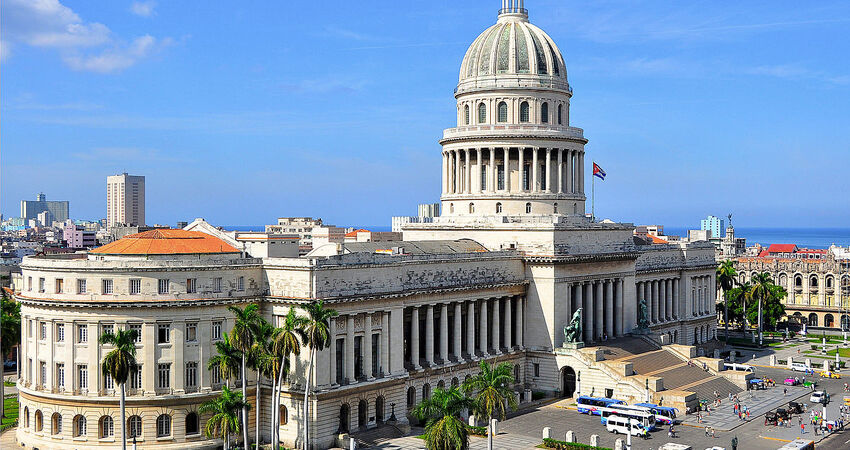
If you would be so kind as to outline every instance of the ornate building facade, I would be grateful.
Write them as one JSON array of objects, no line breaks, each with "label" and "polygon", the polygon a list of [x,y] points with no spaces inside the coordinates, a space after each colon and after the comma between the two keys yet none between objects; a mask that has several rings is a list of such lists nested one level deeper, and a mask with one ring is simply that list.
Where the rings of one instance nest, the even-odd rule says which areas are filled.
[{"label": "ornate building facade", "polygon": [[[28,448],[115,448],[118,412],[115,388],[97,370],[106,349],[93,345],[98,335],[113,326],[142,329],[138,350],[142,368],[128,396],[128,429],[151,448],[213,448],[221,444],[198,433],[197,405],[217,394],[223,381],[206,367],[216,339],[231,329],[226,306],[258,303],[268,321],[279,325],[289,309],[320,299],[340,314],[331,324],[331,343],[316,359],[309,420],[313,448],[331,447],[347,433],[392,421],[406,425],[412,407],[436,388],[454,386],[478,371],[479,361],[510,362],[515,366],[515,391],[522,402],[530,399],[532,390],[566,396],[589,392],[630,399],[659,394],[670,404],[694,404],[697,398],[691,391],[666,389],[661,375],[642,374],[629,363],[604,361],[604,344],[627,338],[659,344],[674,344],[683,358],[698,356],[696,347],[714,338],[714,247],[707,243],[640,245],[633,240],[633,224],[595,221],[585,215],[585,139],[583,131],[570,125],[569,105],[573,94],[560,50],[548,35],[530,23],[522,2],[504,1],[496,23],[474,40],[462,62],[457,91],[457,126],[443,132],[442,216],[429,223],[407,223],[403,242],[357,242],[319,246],[303,257],[248,257],[217,237],[215,227],[203,228],[210,234],[177,230],[132,236],[75,258],[27,257],[15,289],[25,323],[21,388],[22,418],[17,437]],[[281,435],[286,445],[297,444],[308,359],[294,357],[281,401]],[[581,345],[565,342],[564,329],[578,313],[582,326]],[[265,402],[262,434],[268,439],[269,400]],[[261,396],[268,398],[269,382],[260,380]],[[248,374],[254,393],[256,374]]]}]

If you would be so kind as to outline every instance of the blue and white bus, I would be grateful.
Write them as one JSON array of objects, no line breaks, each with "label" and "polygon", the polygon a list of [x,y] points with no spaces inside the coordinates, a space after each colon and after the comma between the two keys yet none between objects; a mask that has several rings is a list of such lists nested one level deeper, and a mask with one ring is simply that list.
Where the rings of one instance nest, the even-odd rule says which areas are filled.
[{"label": "blue and white bus", "polygon": [[601,418],[600,420],[603,425],[607,425],[607,420],[609,416],[617,416],[625,418],[638,420],[646,429],[650,431],[654,429],[656,425],[656,416],[648,408],[635,405],[618,404],[614,404],[601,408],[600,414]]},{"label": "blue and white bus", "polygon": [[601,414],[600,410],[611,405],[625,404],[625,401],[606,398],[600,398],[585,396],[581,396],[576,400],[578,413],[597,415]]},{"label": "blue and white bus", "polygon": [[678,408],[665,407],[649,403],[639,403],[634,406],[644,407],[655,415],[657,422],[665,425],[669,425],[677,423],[677,418]]}]

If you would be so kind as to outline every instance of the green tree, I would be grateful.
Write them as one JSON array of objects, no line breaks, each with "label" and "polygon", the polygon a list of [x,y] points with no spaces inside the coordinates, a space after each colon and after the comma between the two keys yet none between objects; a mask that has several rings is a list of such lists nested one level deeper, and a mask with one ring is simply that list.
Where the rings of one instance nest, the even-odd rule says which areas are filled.
[{"label": "green tree", "polygon": [[763,339],[762,306],[772,294],[774,285],[771,277],[768,272],[762,272],[753,276],[753,284],[751,292],[751,298],[757,302],[757,315],[756,319],[758,325],[759,345],[762,345]]},{"label": "green tree", "polygon": [[324,303],[321,299],[301,307],[306,311],[306,321],[303,327],[299,328],[298,332],[304,345],[310,350],[308,370],[305,386],[303,414],[304,414],[304,450],[309,450],[309,394],[312,382],[312,375],[315,358],[317,352],[322,350],[329,345],[330,338],[329,331],[329,321],[338,315],[337,311],[324,307]]},{"label": "green tree", "polygon": [[222,340],[215,342],[216,351],[217,353],[210,358],[207,365],[208,370],[213,370],[217,367],[222,378],[228,381],[232,381],[237,380],[240,372],[241,356],[241,352],[233,345],[229,334],[222,334]]},{"label": "green tree", "polygon": [[260,317],[254,327],[254,342],[249,353],[249,366],[256,372],[256,377],[255,422],[255,442],[259,448],[260,438],[260,422],[261,400],[260,396],[261,392],[260,386],[264,373],[263,366],[264,360],[270,351],[270,340],[275,328],[264,319]]},{"label": "green tree", "polygon": [[231,390],[225,384],[218,398],[204,403],[200,406],[198,412],[202,414],[212,413],[212,417],[207,422],[205,428],[205,433],[207,437],[214,438],[221,438],[224,442],[224,446],[225,450],[230,449],[230,435],[239,435],[240,429],[240,423],[239,412],[244,410],[250,406],[244,400],[240,392]]},{"label": "green tree", "polygon": [[728,292],[734,288],[737,278],[737,274],[734,265],[734,261],[730,260],[725,260],[716,268],[716,278],[718,286],[723,291],[724,300],[723,309],[724,317],[725,341],[728,343],[729,330],[728,329],[729,318],[728,309]]},{"label": "green tree", "polygon": [[282,393],[283,382],[288,374],[288,362],[291,355],[299,355],[301,348],[299,340],[299,331],[307,325],[307,317],[297,315],[295,309],[291,307],[284,319],[282,326],[273,330],[268,351],[263,361],[263,369],[267,376],[273,380],[272,401],[272,438],[273,448],[279,448],[279,432],[280,420],[279,413],[280,397]]},{"label": "green tree", "polygon": [[468,379],[462,384],[461,389],[464,393],[472,396],[475,404],[474,410],[477,417],[486,420],[488,425],[488,449],[492,450],[493,446],[492,438],[491,419],[505,420],[508,409],[517,409],[517,403],[514,391],[509,387],[514,381],[512,364],[505,362],[494,367],[485,361],[480,361],[480,373]]},{"label": "green tree", "polygon": [[469,446],[469,435],[468,428],[460,416],[464,410],[472,411],[475,406],[475,402],[456,387],[446,390],[437,388],[429,398],[424,399],[413,409],[412,414],[420,420],[426,422],[425,434],[426,448],[430,450],[466,450]]},{"label": "green tree", "polygon": [[748,282],[744,282],[726,292],[726,298],[729,304],[728,310],[730,322],[733,322],[740,326],[745,327],[746,312],[745,308],[747,299],[752,286]]},{"label": "green tree", "polygon": [[234,347],[241,352],[241,380],[242,396],[246,401],[242,411],[242,418],[244,425],[242,428],[243,440],[243,444],[246,449],[249,447],[248,432],[247,382],[247,361],[249,353],[254,343],[254,337],[256,333],[256,328],[260,318],[258,305],[254,304],[249,304],[243,309],[236,306],[228,306],[228,310],[235,315],[234,327],[231,330],[231,341]]},{"label": "green tree", "polygon": [[121,440],[122,444],[122,449],[126,450],[126,422],[125,389],[126,382],[131,373],[139,369],[135,358],[136,352],[135,340],[138,336],[136,330],[117,330],[115,334],[105,333],[100,336],[99,341],[101,345],[112,345],[113,349],[106,354],[101,365],[103,375],[111,378],[119,385],[120,393]]},{"label": "green tree", "polygon": [[[20,304],[8,298],[5,289],[0,288],[0,293],[2,293],[2,298],[0,298],[0,352],[2,352],[2,357],[0,357],[0,374],[2,374],[2,366],[6,356],[14,347],[20,343],[21,331],[21,327]],[[0,399],[4,399],[4,386],[2,382],[2,376],[0,376]],[[0,419],[4,416],[3,408],[0,408]]]}]

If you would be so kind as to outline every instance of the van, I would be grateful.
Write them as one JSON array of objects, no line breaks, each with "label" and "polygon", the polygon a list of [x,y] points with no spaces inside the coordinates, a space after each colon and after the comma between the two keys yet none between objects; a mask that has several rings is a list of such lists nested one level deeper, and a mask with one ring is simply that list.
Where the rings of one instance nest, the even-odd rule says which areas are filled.
[{"label": "van", "polygon": [[633,436],[643,436],[647,431],[640,421],[623,417],[612,415],[607,418],[606,428],[610,433],[629,434]]},{"label": "van", "polygon": [[723,367],[727,370],[737,371],[750,372],[750,373],[754,372],[754,368],[750,365],[746,364],[732,363],[725,363]]},{"label": "van", "polygon": [[806,364],[797,362],[795,362],[791,364],[791,370],[794,371],[804,372],[808,370],[809,368]]}]

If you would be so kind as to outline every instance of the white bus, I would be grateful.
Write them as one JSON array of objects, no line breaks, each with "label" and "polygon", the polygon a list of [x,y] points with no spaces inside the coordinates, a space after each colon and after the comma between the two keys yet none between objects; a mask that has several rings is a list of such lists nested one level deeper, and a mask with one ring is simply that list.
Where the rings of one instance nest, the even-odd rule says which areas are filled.
[{"label": "white bus", "polygon": [[630,434],[633,436],[642,436],[649,432],[645,426],[639,420],[623,417],[616,415],[612,415],[607,418],[606,428],[608,432],[623,434]]},{"label": "white bus", "polygon": [[614,415],[630,419],[634,419],[638,421],[649,430],[653,430],[656,425],[656,420],[655,415],[645,407],[621,404],[616,405],[609,405],[608,407],[600,408],[601,423],[606,426],[608,417]]}]

